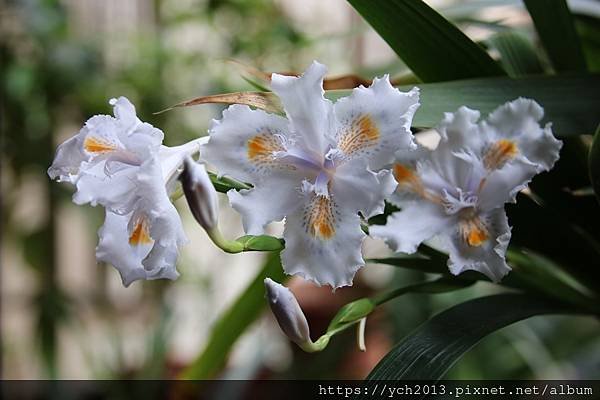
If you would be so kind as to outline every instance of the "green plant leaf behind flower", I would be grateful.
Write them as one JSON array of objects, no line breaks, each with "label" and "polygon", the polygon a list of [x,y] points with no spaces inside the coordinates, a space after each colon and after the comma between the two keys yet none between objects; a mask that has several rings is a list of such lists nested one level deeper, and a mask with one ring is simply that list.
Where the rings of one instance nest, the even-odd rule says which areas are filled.
[{"label": "green plant leaf behind flower", "polygon": [[547,314],[574,314],[578,312],[570,307],[555,303],[545,298],[522,294],[500,294],[475,299],[459,304],[440,313],[424,323],[393,348],[371,372],[367,378],[371,387],[377,380],[428,380],[435,381],[443,377],[456,361],[482,339],[489,334],[513,323],[533,316]]},{"label": "green plant leaf behind flower", "polygon": [[498,51],[500,55],[500,62],[503,67],[511,77],[515,77],[540,73],[544,72],[535,49],[526,36],[518,31],[511,30],[497,33],[488,38],[486,42],[490,47]]},{"label": "green plant leaf behind flower", "polygon": [[580,40],[576,31],[572,15],[565,0],[524,0],[526,6],[533,20],[536,29],[542,43],[555,70],[560,72],[571,71],[587,71],[586,60],[585,60]]},{"label": "green plant leaf behind flower", "polygon": [[461,30],[451,23],[421,0],[406,1],[400,0],[373,1],[369,0],[348,0],[351,4],[379,34],[418,77],[425,82],[445,81],[477,77],[506,75],[501,67],[478,45],[469,39]]},{"label": "green plant leaf behind flower", "polygon": [[[544,108],[545,116],[543,122],[552,122],[553,132],[560,137],[584,134],[593,134],[598,124],[598,110],[600,110],[600,74],[570,74],[568,75],[546,76],[540,75],[517,78],[500,77],[422,84],[415,85],[420,89],[420,106],[413,119],[413,128],[431,128],[436,126],[442,118],[444,112],[452,112],[464,105],[480,111],[482,115],[486,115],[502,104],[520,97],[532,98]],[[348,95],[349,91],[344,90],[326,91],[326,97],[332,100]],[[404,91],[410,90],[414,85],[405,85],[397,87]]]},{"label": "green plant leaf behind flower", "polygon": [[223,367],[234,344],[243,333],[259,316],[267,304],[264,298],[264,278],[268,277],[281,282],[286,280],[281,265],[279,252],[272,252],[267,258],[263,267],[254,279],[240,295],[230,308],[225,312],[215,324],[204,349],[192,363],[182,372],[181,377],[185,379],[193,379],[197,380],[214,378],[218,371]]}]

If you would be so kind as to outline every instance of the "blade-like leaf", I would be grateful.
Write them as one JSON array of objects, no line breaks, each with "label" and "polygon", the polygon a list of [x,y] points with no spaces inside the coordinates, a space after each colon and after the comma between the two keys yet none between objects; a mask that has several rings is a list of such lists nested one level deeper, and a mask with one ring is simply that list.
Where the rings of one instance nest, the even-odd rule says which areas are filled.
[{"label": "blade-like leaf", "polygon": [[568,7],[566,0],[524,0],[526,6],[532,18],[539,36],[556,71],[586,71],[586,61],[584,57],[580,41],[575,28],[573,19]]},{"label": "blade-like leaf", "polygon": [[537,203],[532,198],[521,193],[517,197],[517,204],[508,204],[506,208],[509,220],[512,226],[511,244],[532,250],[558,263],[583,285],[600,293],[600,248],[595,238],[588,235],[563,215]]},{"label": "blade-like leaf", "polygon": [[[596,74],[591,75],[583,74],[581,75],[551,76],[536,76],[515,79],[507,78],[494,78],[478,79],[417,85],[421,91],[420,107],[417,111],[413,120],[413,127],[431,128],[437,125],[445,112],[453,112],[463,105],[479,110],[485,115],[503,103],[521,97],[534,99],[545,108],[545,121],[552,121],[554,133],[560,136],[580,134],[590,134],[595,131],[600,113],[600,75]],[[327,98],[334,99],[348,95],[349,91],[327,91]],[[398,86],[402,90],[409,90],[414,85]]]},{"label": "blade-like leaf", "polygon": [[422,1],[390,0],[383,1],[361,0],[348,0],[351,4],[381,36],[417,76],[425,82],[443,81],[486,76],[496,76],[505,74],[501,67],[479,46],[472,41],[454,25]]},{"label": "blade-like leaf", "polygon": [[501,294],[474,299],[457,305],[435,316],[423,324],[390,351],[367,377],[367,381],[388,380],[439,380],[459,358],[487,335],[513,323],[536,315],[549,314],[571,314],[575,311],[565,306],[553,303],[546,299],[523,294]]},{"label": "blade-like leaf", "polygon": [[208,379],[213,377],[224,365],[231,349],[237,340],[251,323],[257,319],[266,304],[264,297],[264,280],[266,276],[278,281],[284,281],[285,277],[281,266],[279,252],[274,252],[269,255],[265,265],[246,289],[238,298],[228,311],[224,313],[215,325],[208,341],[203,351],[182,374],[183,379]]},{"label": "blade-like leaf", "polygon": [[506,31],[495,34],[486,40],[491,48],[495,49],[499,52],[501,64],[510,76],[515,77],[534,74],[543,72],[541,64],[536,53],[535,49],[526,36],[516,31]]},{"label": "blade-like leaf", "polygon": [[[508,264],[514,269],[508,275],[501,280],[499,284],[507,287],[519,289],[560,300],[594,311],[599,310],[598,298],[588,287],[564,270],[564,265],[558,265],[547,258],[529,249],[525,250],[512,246],[507,253]],[[417,270],[429,273],[438,273],[444,275],[447,281],[457,285],[464,284],[469,284],[476,281],[489,281],[488,277],[476,271],[466,271],[457,276],[451,275],[447,267],[447,256],[433,258],[423,258],[417,256],[398,256],[387,258],[368,260],[373,262]]]},{"label": "blade-like leaf", "polygon": [[175,108],[186,107],[203,104],[241,104],[266,110],[272,112],[278,112],[281,110],[281,106],[277,96],[270,92],[264,92],[240,92],[228,93],[204,96],[199,97],[179,103],[163,110],[159,111],[153,114],[160,114],[171,110]]}]

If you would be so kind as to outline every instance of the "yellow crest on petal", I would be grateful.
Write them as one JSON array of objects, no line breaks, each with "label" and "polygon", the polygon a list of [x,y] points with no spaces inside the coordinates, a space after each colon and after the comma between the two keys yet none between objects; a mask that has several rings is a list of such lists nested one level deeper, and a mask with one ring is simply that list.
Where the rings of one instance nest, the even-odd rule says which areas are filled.
[{"label": "yellow crest on petal", "polygon": [[350,126],[341,136],[338,143],[338,148],[347,155],[354,153],[368,147],[376,145],[380,137],[380,133],[375,123],[369,115],[364,114],[356,118],[350,125]]},{"label": "yellow crest on petal", "polygon": [[335,225],[335,218],[333,210],[334,205],[330,198],[325,196],[315,196],[309,207],[307,209],[305,215],[305,219],[308,233],[313,237],[325,240],[331,239],[336,234]]},{"label": "yellow crest on petal", "polygon": [[129,244],[134,246],[137,245],[149,244],[152,243],[152,239],[149,233],[149,226],[148,222],[146,218],[139,218],[136,222],[135,226],[131,233],[129,237]]},{"label": "yellow crest on petal", "polygon": [[87,136],[84,141],[83,147],[87,152],[97,154],[111,152],[115,150],[117,146],[104,139],[98,137],[92,136]]},{"label": "yellow crest on petal", "polygon": [[518,153],[518,148],[515,142],[505,139],[501,139],[494,143],[488,148],[483,157],[484,166],[489,170],[493,170],[501,168],[507,162],[515,157]]},{"label": "yellow crest on petal", "polygon": [[489,238],[489,233],[487,228],[479,218],[475,217],[461,222],[460,230],[464,241],[471,247],[478,247],[485,243]]}]

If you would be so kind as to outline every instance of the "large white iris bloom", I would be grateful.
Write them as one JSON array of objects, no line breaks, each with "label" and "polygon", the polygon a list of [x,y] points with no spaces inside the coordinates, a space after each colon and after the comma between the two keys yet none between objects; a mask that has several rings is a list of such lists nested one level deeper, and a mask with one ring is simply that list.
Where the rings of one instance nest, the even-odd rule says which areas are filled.
[{"label": "large white iris bloom", "polygon": [[365,235],[361,230],[359,212],[366,218],[382,212],[385,197],[392,193],[396,184],[388,170],[376,171],[390,163],[397,150],[415,148],[410,128],[412,118],[419,104],[419,94],[416,88],[404,94],[391,86],[388,77],[376,79],[369,88],[361,87],[354,89],[351,95],[338,100],[335,104],[324,98],[323,79],[326,67],[315,61],[301,77],[294,77],[272,74],[272,90],[282,101],[287,118],[235,104],[224,111],[222,120],[213,122],[204,155],[220,172],[253,184],[253,189],[228,192],[231,205],[242,215],[244,228],[248,234],[261,234],[268,223],[286,218],[284,236],[286,247],[282,254],[284,269],[289,274],[298,274],[317,283],[338,287],[351,284],[354,274],[364,264],[360,245]]}]

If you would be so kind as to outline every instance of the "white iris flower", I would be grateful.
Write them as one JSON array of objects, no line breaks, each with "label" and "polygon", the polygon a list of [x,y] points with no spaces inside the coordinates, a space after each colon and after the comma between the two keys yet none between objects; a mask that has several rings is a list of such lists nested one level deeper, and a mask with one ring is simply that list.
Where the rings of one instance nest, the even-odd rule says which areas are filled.
[{"label": "white iris flower", "polygon": [[134,106],[124,96],[110,101],[114,108],[115,117],[100,115],[90,118],[78,134],[59,145],[54,161],[48,172],[51,178],[73,184],[77,189],[72,200],[77,204],[103,205],[106,209],[105,225],[99,231],[100,241],[96,251],[97,259],[114,265],[120,273],[125,286],[138,279],[175,279],[178,275],[175,267],[179,246],[186,242],[180,218],[169,197],[184,159],[199,150],[199,145],[207,139],[198,139],[176,147],[162,146],[163,132],[137,118]]},{"label": "white iris flower", "polygon": [[544,110],[534,101],[520,98],[496,109],[486,120],[479,122],[480,112],[461,107],[456,113],[447,113],[437,130],[442,137],[438,147],[432,151],[422,148],[415,152],[399,153],[392,169],[399,186],[390,200],[403,209],[389,216],[386,226],[371,226],[370,234],[384,238],[393,250],[413,254],[421,242],[437,236],[449,254],[449,269],[455,275],[467,270],[477,270],[497,282],[511,270],[504,258],[511,235],[504,207],[505,202],[515,202],[515,197],[537,173],[551,169],[558,158],[562,142],[554,138],[549,124],[542,128],[539,124]]},{"label": "white iris flower", "polygon": [[361,87],[353,90],[352,94],[333,103],[324,98],[323,79],[326,67],[315,61],[301,77],[294,77],[272,74],[272,90],[282,101],[287,118],[235,104],[224,111],[222,120],[213,122],[205,155],[221,172],[254,185],[253,189],[228,192],[231,204],[242,216],[246,234],[262,234],[268,223],[286,218],[284,236],[286,247],[282,254],[284,269],[289,274],[298,274],[317,283],[338,287],[351,284],[354,274],[364,263],[360,247],[365,235],[361,230],[359,212],[368,217],[382,212],[385,197],[392,193],[396,185],[389,171],[374,172],[391,162],[397,150],[415,148],[410,128],[412,118],[419,105],[419,94],[416,88],[404,94],[391,86],[388,77],[376,79],[369,88]]}]

